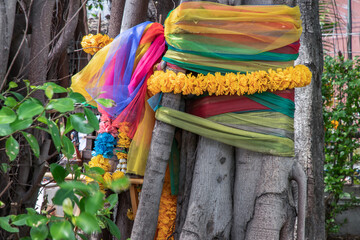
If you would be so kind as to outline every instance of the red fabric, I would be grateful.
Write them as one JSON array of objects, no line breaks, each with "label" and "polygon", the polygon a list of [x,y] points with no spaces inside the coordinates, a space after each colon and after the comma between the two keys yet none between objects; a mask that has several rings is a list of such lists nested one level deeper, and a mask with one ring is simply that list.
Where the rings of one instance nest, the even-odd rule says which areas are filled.
[{"label": "red fabric", "polygon": [[[270,109],[261,104],[254,101],[250,99],[245,96],[234,96],[227,95],[223,96],[209,96],[205,97],[195,100],[189,101],[186,107],[186,112],[203,118],[207,118],[216,115],[233,112],[237,112],[262,110],[266,110]],[[277,91],[273,93],[284,98],[294,101],[294,89],[291,90]]]}]

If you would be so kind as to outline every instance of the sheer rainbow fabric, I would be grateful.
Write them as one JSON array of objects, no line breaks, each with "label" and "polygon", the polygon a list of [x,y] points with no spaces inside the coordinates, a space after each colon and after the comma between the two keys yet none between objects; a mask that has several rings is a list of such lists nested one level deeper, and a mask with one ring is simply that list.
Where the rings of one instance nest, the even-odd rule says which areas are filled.
[{"label": "sheer rainbow fabric", "polygon": [[136,131],[138,124],[143,116],[146,90],[146,80],[152,74],[154,65],[159,61],[165,50],[165,46],[163,28],[161,24],[148,22],[144,22],[122,33],[115,38],[113,42],[98,52],[86,67],[72,78],[72,89],[83,94],[88,100],[98,98],[96,97],[112,99],[116,104],[114,107],[106,108],[98,104],[100,112],[108,115],[114,119],[113,124],[118,125],[122,122],[128,122],[130,125],[129,137],[133,137]]},{"label": "sheer rainbow fabric", "polygon": [[204,74],[218,72],[224,73],[229,72],[243,72],[261,70],[267,70],[271,68],[284,68],[293,65],[293,61],[298,57],[299,42],[298,41],[302,31],[299,7],[292,8],[284,5],[260,6],[249,5],[231,6],[209,2],[185,2],[171,12],[165,22],[165,36],[169,49],[163,58],[166,61],[192,71],[199,72]]}]

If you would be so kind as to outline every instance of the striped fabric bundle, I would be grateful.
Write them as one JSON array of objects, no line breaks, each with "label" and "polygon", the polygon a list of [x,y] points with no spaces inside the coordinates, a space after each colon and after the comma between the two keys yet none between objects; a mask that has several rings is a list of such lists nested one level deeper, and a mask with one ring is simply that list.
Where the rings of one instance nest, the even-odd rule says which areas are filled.
[{"label": "striped fabric bundle", "polygon": [[244,72],[282,68],[293,66],[293,61],[298,57],[299,39],[302,31],[299,8],[280,5],[266,6],[231,6],[209,2],[185,2],[171,12],[165,22],[165,37],[169,48],[162,60],[189,70],[205,74],[217,72]]}]

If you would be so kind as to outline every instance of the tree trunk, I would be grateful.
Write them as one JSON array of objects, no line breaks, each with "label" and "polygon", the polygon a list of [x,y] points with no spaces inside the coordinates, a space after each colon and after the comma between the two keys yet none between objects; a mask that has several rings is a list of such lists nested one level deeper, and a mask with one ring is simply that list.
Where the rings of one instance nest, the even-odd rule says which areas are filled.
[{"label": "tree trunk", "polygon": [[296,213],[292,197],[291,185],[289,180],[289,176],[292,170],[294,160],[291,158],[272,156],[240,149],[236,149],[236,169],[234,193],[234,212],[232,232],[232,239],[255,239],[259,240],[266,239],[292,239]]},{"label": "tree trunk", "polygon": [[[173,142],[175,127],[167,124],[160,121],[156,120],[153,132],[152,139],[147,162],[143,185],[142,187],[141,196],[131,236],[131,240],[154,239],[158,217],[159,206],[166,169],[170,155],[172,142]],[[161,106],[167,107],[178,110],[180,106],[181,95],[169,93],[168,94],[164,94],[161,102]]]},{"label": "tree trunk", "polygon": [[122,20],[121,28],[121,32],[125,31],[130,28],[143,22],[146,20],[147,13],[148,5],[149,0],[127,0],[125,4],[124,12]]},{"label": "tree trunk", "polygon": [[68,5],[67,3],[68,11],[63,32],[61,33],[56,42],[56,43],[51,50],[49,54],[49,62],[56,61],[66,49],[70,41],[70,40],[74,38],[74,33],[76,29],[78,21],[79,15],[80,0],[69,0],[69,1]]},{"label": "tree trunk", "polygon": [[131,233],[133,225],[133,221],[128,218],[127,215],[127,211],[131,206],[130,194],[129,191],[124,191],[126,192],[123,192],[118,195],[119,199],[118,205],[117,206],[117,210],[116,214],[115,221],[120,231],[121,235],[121,239],[118,240],[124,240],[130,238]]},{"label": "tree trunk", "polygon": [[193,179],[193,173],[195,164],[197,144],[198,140],[198,136],[188,131],[182,130],[181,145],[180,161],[179,180],[179,188],[177,202],[177,211],[175,233],[175,239],[180,239],[180,234],[186,219],[190,196],[191,192],[191,188]]},{"label": "tree trunk", "polygon": [[309,86],[295,90],[296,109],[295,114],[295,152],[299,161],[306,171],[308,180],[307,187],[308,191],[306,221],[306,239],[325,239],[325,230],[324,189],[323,177],[324,151],[324,131],[322,109],[321,77],[323,66],[323,52],[320,27],[319,22],[318,7],[319,9],[318,1],[307,0],[305,1],[299,1],[303,29],[303,33],[300,40],[300,54],[296,64],[304,64],[308,66],[313,75],[312,81]]},{"label": "tree trunk", "polygon": [[[53,11],[55,0],[36,0],[33,4],[30,17],[32,24],[31,45],[30,62],[28,67],[29,69],[29,80],[32,85],[37,85],[45,83],[47,78],[48,67],[48,60],[50,36],[52,23]],[[38,90],[33,96],[44,102],[44,94]]]},{"label": "tree trunk", "polygon": [[0,56],[0,91],[6,83],[6,79],[4,79],[7,70],[10,47],[12,37],[15,18],[15,13],[16,1],[10,0],[0,0]]},{"label": "tree trunk", "polygon": [[125,3],[125,0],[113,0],[111,4],[110,22],[109,25],[109,34],[108,34],[111,38],[115,38],[120,32],[122,23],[123,16]]},{"label": "tree trunk", "polygon": [[231,227],[232,215],[232,205],[233,167],[234,161],[233,147],[201,136],[198,143],[197,155],[192,183],[191,193],[186,219],[181,231],[180,239],[188,240],[192,239],[196,240],[205,239],[229,239]]}]

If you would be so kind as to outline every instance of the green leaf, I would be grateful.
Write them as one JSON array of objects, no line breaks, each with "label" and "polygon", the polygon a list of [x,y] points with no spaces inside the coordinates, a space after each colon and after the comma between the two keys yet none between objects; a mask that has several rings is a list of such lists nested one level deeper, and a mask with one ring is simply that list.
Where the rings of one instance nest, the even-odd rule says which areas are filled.
[{"label": "green leaf", "polygon": [[74,215],[73,214],[73,206],[72,202],[70,198],[65,198],[62,204],[63,210],[64,212],[70,216]]},{"label": "green leaf", "polygon": [[52,139],[56,148],[59,153],[61,149],[61,142],[60,133],[58,128],[54,121],[48,120],[48,125]]},{"label": "green leaf", "polygon": [[107,224],[109,230],[111,231],[109,232],[119,240],[121,239],[121,234],[119,229],[115,223],[111,220],[106,217],[102,218],[105,219],[106,223],[106,226]]},{"label": "green leaf", "polygon": [[63,136],[62,139],[63,147],[62,151],[66,156],[69,159],[71,159],[75,151],[74,145],[73,144],[69,138],[65,136]]},{"label": "green leaf", "polygon": [[54,204],[61,206],[64,200],[65,199],[67,198],[74,199],[75,197],[74,193],[72,189],[59,189],[56,193],[53,199],[52,200]]},{"label": "green leaf", "polygon": [[78,235],[82,238],[80,239],[87,240],[89,239],[83,234],[78,233]]},{"label": "green leaf", "polygon": [[21,214],[16,216],[15,216],[13,220],[12,219],[12,224],[17,226],[21,226],[26,225],[26,221],[28,217],[29,218],[30,215],[26,214]]},{"label": "green leaf", "polygon": [[69,173],[66,169],[59,165],[55,163],[52,163],[50,166],[50,170],[52,174],[55,181],[59,184],[65,181],[65,178]]},{"label": "green leaf", "polygon": [[96,101],[103,106],[103,107],[108,108],[115,106],[115,102],[113,100],[109,99],[101,98],[97,98]]},{"label": "green leaf", "polygon": [[8,124],[14,122],[16,119],[16,115],[14,111],[10,108],[5,106],[0,109],[0,124]]},{"label": "green leaf", "polygon": [[105,174],[105,170],[103,168],[97,167],[93,167],[91,168],[86,172],[90,174],[96,173],[94,174],[97,174],[101,175]]},{"label": "green leaf", "polygon": [[22,101],[24,98],[24,96],[16,92],[10,91],[8,92],[12,94],[19,100],[17,101]]},{"label": "green leaf", "polygon": [[4,105],[5,105],[11,108],[17,105],[18,102],[12,97],[7,97],[5,100]]},{"label": "green leaf", "polygon": [[30,127],[32,125],[33,121],[32,119],[27,119],[21,120],[17,119],[17,120],[11,123],[10,126],[13,131],[16,131],[26,129]]},{"label": "green leaf", "polygon": [[49,130],[49,129],[44,128],[37,126],[35,128],[46,132],[50,134],[51,134]]},{"label": "green leaf", "polygon": [[86,108],[84,108],[84,110],[87,120],[88,118],[89,123],[95,130],[99,130],[99,122],[97,118],[94,113],[90,110]]},{"label": "green leaf", "polygon": [[17,228],[12,227],[9,223],[10,216],[5,216],[7,217],[0,217],[0,228],[4,229],[5,231],[13,233],[18,232],[19,232],[19,229]]},{"label": "green leaf", "polygon": [[0,165],[0,169],[5,175],[11,167],[9,164],[5,163],[1,163]]},{"label": "green leaf", "polygon": [[81,94],[76,92],[72,92],[69,94],[69,98],[73,99],[75,103],[81,103],[86,102],[86,101],[85,97]]},{"label": "green leaf", "polygon": [[46,95],[48,99],[52,99],[54,93],[53,88],[50,84],[45,90],[45,95]]},{"label": "green leaf", "polygon": [[120,192],[127,189],[130,185],[130,182],[128,178],[126,176],[125,178],[121,178],[113,181],[111,181],[110,186],[109,188],[115,192]]},{"label": "green leaf", "polygon": [[5,151],[8,156],[10,160],[11,161],[15,160],[15,159],[19,152],[19,143],[12,137],[14,136],[10,136],[6,141],[6,151]]},{"label": "green leaf", "polygon": [[10,82],[9,83],[9,88],[7,89],[10,89],[18,87],[18,84],[12,81]]},{"label": "green leaf", "polygon": [[41,114],[44,109],[44,107],[36,101],[30,100],[26,100],[26,101],[22,103],[19,107],[17,111],[20,120],[21,119],[27,119],[31,118],[36,115]]},{"label": "green leaf", "polygon": [[96,232],[100,232],[100,228],[97,219],[93,216],[95,215],[86,212],[82,212],[77,218],[76,216],[75,224],[86,233],[91,234],[89,233]]},{"label": "green leaf", "polygon": [[47,109],[54,109],[62,113],[63,113],[75,110],[74,109],[74,105],[73,101],[69,98],[62,98],[58,99],[52,99],[47,107]]},{"label": "green leaf", "polygon": [[4,202],[0,201],[0,209],[5,207],[6,206]]},{"label": "green leaf", "polygon": [[72,129],[73,131],[73,126],[71,124],[70,118],[67,118],[65,129],[64,135],[65,134],[66,134],[70,132]]},{"label": "green leaf", "polygon": [[53,239],[54,240],[75,240],[75,235],[72,226],[69,221],[62,221],[60,222],[56,222],[50,225],[50,233]]},{"label": "green leaf", "polygon": [[55,83],[51,82],[47,82],[41,86],[38,86],[38,89],[45,90],[50,86],[53,88],[53,92],[56,93],[64,93],[68,91],[63,87],[60,86]]},{"label": "green leaf", "polygon": [[37,118],[37,122],[38,121],[42,123],[47,124],[47,118],[45,116],[41,116]]},{"label": "green leaf", "polygon": [[39,157],[40,153],[40,150],[39,145],[37,140],[32,134],[25,132],[21,131],[21,132],[29,144],[33,152],[36,157]]},{"label": "green leaf", "polygon": [[47,217],[46,217],[42,215],[40,215],[36,213],[36,214],[31,215],[27,218],[26,219],[26,225],[30,227],[35,227],[39,225],[40,224],[44,224],[48,221]]},{"label": "green leaf", "polygon": [[111,209],[115,206],[118,201],[118,194],[111,194],[107,199],[107,200],[110,204],[110,209]]},{"label": "green leaf", "polygon": [[75,130],[82,133],[89,134],[93,132],[94,130],[94,128],[90,125],[86,119],[85,120],[84,114],[80,113],[77,113],[72,115],[71,114],[70,119],[71,123]]},{"label": "green leaf", "polygon": [[99,210],[103,208],[104,204],[104,199],[103,201],[104,195],[101,191],[99,191],[94,194],[94,195],[90,197],[85,200],[85,210],[87,213],[94,214]]},{"label": "green leaf", "polygon": [[14,132],[12,128],[11,129],[10,124],[0,124],[0,136],[6,136],[12,134]]},{"label": "green leaf", "polygon": [[32,240],[45,240],[47,237],[49,232],[48,227],[44,224],[39,225],[41,226],[32,227],[30,231],[30,235]]},{"label": "green leaf", "polygon": [[92,191],[92,187],[84,183],[77,181],[67,181],[69,182],[64,182],[58,185],[63,189],[66,189],[77,190],[85,192],[89,192]]}]

